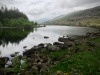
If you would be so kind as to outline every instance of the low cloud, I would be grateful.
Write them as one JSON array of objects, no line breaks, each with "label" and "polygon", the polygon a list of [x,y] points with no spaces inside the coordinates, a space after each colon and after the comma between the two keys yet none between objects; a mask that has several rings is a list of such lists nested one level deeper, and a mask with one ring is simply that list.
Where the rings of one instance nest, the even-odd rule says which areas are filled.
[{"label": "low cloud", "polygon": [[69,13],[74,11],[81,10],[93,7],[98,6],[100,5],[100,0],[2,0],[4,1],[0,1],[0,6],[5,6],[5,4],[8,8],[15,7],[19,9],[19,10],[23,12],[28,16],[29,20],[34,21],[43,21],[51,19],[60,15]]}]

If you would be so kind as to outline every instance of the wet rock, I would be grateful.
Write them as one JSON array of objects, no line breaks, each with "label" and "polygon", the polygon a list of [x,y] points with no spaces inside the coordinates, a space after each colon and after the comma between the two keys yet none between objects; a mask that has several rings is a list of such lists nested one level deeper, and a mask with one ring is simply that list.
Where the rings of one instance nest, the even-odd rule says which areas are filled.
[{"label": "wet rock", "polygon": [[68,42],[67,45],[68,47],[72,47],[73,46],[71,42]]},{"label": "wet rock", "polygon": [[59,37],[58,40],[59,42],[63,42],[68,41],[68,38]]},{"label": "wet rock", "polygon": [[15,54],[10,54],[11,57],[15,57],[17,55]]},{"label": "wet rock", "polygon": [[58,42],[54,42],[53,45],[63,45],[63,43]]},{"label": "wet rock", "polygon": [[65,37],[64,35],[63,37]]},{"label": "wet rock", "polygon": [[45,39],[50,38],[48,36],[44,36]]},{"label": "wet rock", "polygon": [[69,37],[68,39],[71,41],[75,41],[77,39],[74,37]]},{"label": "wet rock", "polygon": [[44,44],[42,43],[37,46],[43,48],[44,48]]},{"label": "wet rock", "polygon": [[18,54],[20,52],[15,52],[15,54]]},{"label": "wet rock", "polygon": [[5,65],[9,59],[8,57],[1,57],[0,60],[0,68],[3,67],[1,68],[5,68]]},{"label": "wet rock", "polygon": [[22,47],[25,48],[27,48],[27,46]]},{"label": "wet rock", "polygon": [[75,44],[72,42],[64,42],[64,47],[67,48],[71,47]]},{"label": "wet rock", "polygon": [[48,45],[46,46],[47,50],[55,52],[55,51],[59,51],[60,49],[60,48],[54,45]]}]

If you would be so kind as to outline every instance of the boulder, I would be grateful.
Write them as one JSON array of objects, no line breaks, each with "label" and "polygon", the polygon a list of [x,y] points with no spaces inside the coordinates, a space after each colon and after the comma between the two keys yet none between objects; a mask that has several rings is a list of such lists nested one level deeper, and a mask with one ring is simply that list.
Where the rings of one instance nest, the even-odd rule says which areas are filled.
[{"label": "boulder", "polygon": [[77,39],[74,37],[69,37],[69,39],[68,37],[69,41],[75,41]]},{"label": "boulder", "polygon": [[47,50],[55,52],[55,51],[59,51],[60,49],[60,48],[54,45],[48,45],[46,46]]},{"label": "boulder", "polygon": [[22,47],[25,48],[27,48],[27,46]]},{"label": "boulder", "polygon": [[50,38],[48,36],[44,36],[45,39]]},{"label": "boulder", "polygon": [[0,68],[3,67],[1,68],[5,68],[5,65],[9,59],[8,57],[1,57],[0,60]]},{"label": "boulder", "polygon": [[63,45],[63,43],[58,42],[54,42],[53,45]]},{"label": "boulder", "polygon": [[60,37],[58,39],[59,42],[63,42],[68,41],[68,38]]},{"label": "boulder", "polygon": [[11,57],[15,57],[17,55],[15,54],[10,54]]},{"label": "boulder", "polygon": [[43,48],[44,48],[44,44],[42,43],[37,46]]}]

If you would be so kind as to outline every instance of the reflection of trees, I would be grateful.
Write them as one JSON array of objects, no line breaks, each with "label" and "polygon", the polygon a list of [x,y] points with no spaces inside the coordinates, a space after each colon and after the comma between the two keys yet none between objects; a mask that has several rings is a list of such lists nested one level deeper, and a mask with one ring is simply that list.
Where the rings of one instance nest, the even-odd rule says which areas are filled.
[{"label": "reflection of trees", "polygon": [[34,31],[37,31],[37,28],[34,28]]},{"label": "reflection of trees", "polygon": [[34,31],[32,27],[31,29],[24,29],[24,32],[23,29],[4,29],[0,30],[0,46],[1,44],[4,48],[6,44],[7,46],[9,43],[9,42],[13,44],[13,43],[18,44],[20,43],[20,41],[24,40],[30,32]]}]

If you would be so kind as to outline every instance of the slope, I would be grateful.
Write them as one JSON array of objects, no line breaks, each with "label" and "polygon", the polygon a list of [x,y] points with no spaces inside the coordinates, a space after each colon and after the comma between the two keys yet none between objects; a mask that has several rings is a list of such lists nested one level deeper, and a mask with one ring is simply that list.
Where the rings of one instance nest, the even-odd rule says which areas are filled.
[{"label": "slope", "polygon": [[58,24],[71,25],[100,25],[100,6],[98,6],[93,8],[92,8],[79,11],[68,14],[60,18],[54,19],[43,23],[46,24]]}]

